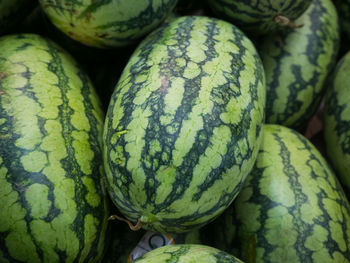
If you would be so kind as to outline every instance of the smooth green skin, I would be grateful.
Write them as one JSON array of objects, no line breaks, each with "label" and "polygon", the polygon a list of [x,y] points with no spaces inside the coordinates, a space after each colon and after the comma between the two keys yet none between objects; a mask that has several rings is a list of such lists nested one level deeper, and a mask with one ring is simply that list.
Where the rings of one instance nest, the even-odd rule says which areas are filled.
[{"label": "smooth green skin", "polygon": [[263,62],[266,75],[267,101],[266,102],[266,123],[278,124],[296,129],[302,129],[315,112],[323,95],[326,79],[336,63],[336,58],[339,47],[339,29],[337,12],[331,0],[314,0],[312,4],[309,8],[300,18],[296,20],[296,24],[302,24],[305,26],[283,34],[276,34],[268,36],[261,40],[261,45],[259,51]]},{"label": "smooth green skin", "polygon": [[[288,19],[293,23],[311,4],[312,0],[256,0],[252,1],[242,0],[208,0],[208,2],[213,11],[222,18],[226,19],[246,32],[252,33],[255,35],[264,35],[275,31],[284,27],[275,21],[275,16],[281,15]],[[298,25],[297,21],[295,24]]]},{"label": "smooth green skin", "polygon": [[125,46],[134,43],[143,36],[150,32],[159,25],[163,21],[176,5],[177,0],[106,0],[102,1],[80,0],[64,0],[60,1],[44,0],[39,0],[44,11],[48,16],[53,24],[68,36],[86,45],[101,48],[111,48]]},{"label": "smooth green skin", "polygon": [[1,35],[7,32],[11,29],[22,20],[23,20],[23,16],[28,14],[31,10],[31,8],[27,8],[32,5],[34,4],[31,4],[32,0],[0,0],[0,35]]},{"label": "smooth green skin", "polygon": [[151,251],[146,254],[140,258],[131,263],[161,263],[165,262],[178,263],[243,263],[242,261],[227,253],[212,247],[201,245],[187,244],[189,245],[173,245],[161,247]]},{"label": "smooth green skin", "polygon": [[350,191],[350,92],[349,88],[350,78],[350,51],[339,62],[335,71],[332,76],[332,79],[326,93],[325,107],[324,112],[324,137],[326,145],[327,153],[343,185]]},{"label": "smooth green skin", "polygon": [[341,28],[342,31],[346,37],[347,40],[350,40],[350,0],[333,0],[334,3],[337,9],[339,17]]},{"label": "smooth green skin", "polygon": [[251,41],[232,24],[212,18],[196,16],[178,18],[151,34],[142,42],[129,61],[112,96],[105,122],[104,133],[104,162],[111,198],[122,213],[135,224],[140,220],[146,229],[164,233],[176,233],[188,231],[202,226],[212,220],[228,206],[238,193],[255,160],[261,139],[261,129],[264,117],[265,90],[264,73],[260,59]]},{"label": "smooth green skin", "polygon": [[258,155],[256,164],[247,179],[243,188],[231,208],[236,217],[237,236],[236,245],[237,251],[241,252],[240,257],[247,262],[260,262],[311,263],[350,262],[350,208],[349,203],[336,177],[321,154],[307,139],[295,131],[279,125],[265,125],[263,131],[263,141]]},{"label": "smooth green skin", "polygon": [[104,251],[108,211],[103,172],[101,148],[102,140],[103,116],[98,99],[88,78],[81,70],[70,56],[52,42],[37,35],[14,35],[0,38],[0,212],[0,262],[99,262]]}]

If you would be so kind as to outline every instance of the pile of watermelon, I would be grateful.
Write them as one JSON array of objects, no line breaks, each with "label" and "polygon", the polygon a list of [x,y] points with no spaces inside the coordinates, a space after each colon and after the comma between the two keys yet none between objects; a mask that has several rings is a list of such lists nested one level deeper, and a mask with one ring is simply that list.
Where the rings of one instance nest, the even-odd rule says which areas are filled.
[{"label": "pile of watermelon", "polygon": [[0,262],[107,262],[247,262],[350,262],[350,99],[350,0],[296,0],[292,1],[196,0],[0,0]]}]

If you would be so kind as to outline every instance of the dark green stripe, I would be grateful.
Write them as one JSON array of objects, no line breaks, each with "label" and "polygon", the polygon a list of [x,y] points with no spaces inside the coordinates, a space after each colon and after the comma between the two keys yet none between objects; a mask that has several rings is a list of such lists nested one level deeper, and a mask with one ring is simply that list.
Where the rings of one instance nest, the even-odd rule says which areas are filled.
[{"label": "dark green stripe", "polygon": [[[106,197],[102,194],[107,190],[103,188],[105,185],[101,182],[103,174],[101,172],[103,163],[102,158],[102,130],[103,114],[101,110],[101,104],[98,100],[99,105],[94,105],[91,100],[91,96],[97,97],[86,74],[82,71],[79,71],[78,75],[83,84],[81,92],[83,99],[84,107],[84,111],[90,125],[89,136],[89,144],[91,149],[94,153],[94,159],[91,161],[92,165],[91,177],[93,180],[97,193],[102,193],[101,197]],[[108,235],[104,235],[104,229],[107,223],[106,221],[108,208],[106,200],[101,200],[100,205],[93,207],[86,202],[83,209],[89,209],[89,214],[92,214],[96,218],[100,220],[100,222],[97,226],[97,233],[100,233],[100,236],[96,237],[91,245],[91,248],[84,262],[89,262],[91,258],[95,258],[101,255],[102,251],[99,250],[99,246],[103,243],[103,246],[108,243]],[[95,118],[96,113],[100,119]],[[96,135],[100,135],[97,138]]]},{"label": "dark green stripe", "polygon": [[[289,214],[293,215],[293,223],[294,227],[297,231],[298,235],[297,240],[299,241],[294,244],[294,247],[301,262],[313,262],[312,255],[310,250],[304,247],[305,242],[307,237],[311,234],[313,229],[313,225],[307,224],[300,219],[302,218],[301,213],[302,205],[308,202],[308,198],[306,194],[302,192],[302,186],[298,180],[300,176],[293,166],[290,158],[290,154],[289,150],[283,141],[283,139],[278,134],[274,133],[273,135],[275,139],[276,143],[280,148],[280,154],[283,166],[283,172],[287,175],[293,175],[288,177],[288,181],[294,194],[295,198],[295,205],[288,208]],[[279,205],[278,203],[275,205]]]},{"label": "dark green stripe", "polygon": [[[104,7],[102,6],[107,5],[114,1],[112,0],[102,0],[98,1],[95,1],[90,4],[92,5],[87,6],[87,8],[83,11],[81,13],[77,18],[80,19],[86,19],[86,16],[92,13],[97,11],[98,9]],[[78,5],[79,5],[79,2],[75,3]]]},{"label": "dark green stripe", "polygon": [[[164,14],[167,14],[172,8],[177,0],[171,0],[167,1],[158,8],[157,9],[153,9],[152,1],[149,1],[147,8],[143,10],[137,17],[133,17],[126,21],[116,21],[96,26],[96,29],[107,29],[112,27],[114,32],[124,32],[127,30],[139,29],[141,30],[145,27],[151,25],[156,20],[161,20],[164,18]],[[131,39],[135,39],[137,37],[130,36]],[[115,39],[113,38],[107,38],[110,39]]]},{"label": "dark green stripe", "polygon": [[[150,97],[150,102],[157,102],[153,104],[152,115],[149,119],[149,124],[146,130],[145,142],[145,146],[142,151],[142,158],[150,158],[152,163],[151,167],[147,167],[143,162],[143,168],[147,175],[145,186],[147,197],[145,201],[144,207],[151,203],[154,204],[153,214],[168,207],[173,201],[183,194],[184,191],[191,181],[191,175],[184,180],[179,179],[174,182],[174,187],[166,200],[160,205],[155,205],[155,197],[156,191],[160,184],[158,181],[154,172],[159,170],[160,166],[169,164],[167,160],[162,156],[163,152],[168,153],[168,159],[171,160],[173,158],[171,149],[173,149],[181,128],[183,120],[187,117],[186,113],[191,112],[194,105],[193,100],[198,97],[199,91],[198,81],[201,81],[199,76],[191,82],[185,80],[184,93],[181,103],[176,112],[173,120],[169,126],[165,126],[161,124],[161,118],[165,114],[164,110],[166,106],[164,101],[165,96],[172,87],[171,77],[179,77],[183,76],[186,66],[177,65],[176,58],[181,57],[188,63],[189,59],[186,53],[186,49],[190,45],[190,41],[182,41],[185,39],[189,39],[191,31],[187,29],[192,27],[193,21],[187,21],[182,23],[176,28],[176,32],[173,39],[176,43],[174,47],[181,47],[181,54],[175,55],[176,48],[175,49],[171,46],[167,47],[168,58],[162,64],[159,74],[168,81],[163,88],[162,86],[158,90],[154,91]],[[161,150],[153,155],[149,155],[152,145],[149,145],[153,140],[158,140],[161,146]],[[182,172],[185,168],[183,166],[176,168]],[[150,181],[154,181],[153,186],[151,186]],[[171,134],[167,131],[171,127]],[[159,90],[164,89],[164,92]]]},{"label": "dark green stripe", "polygon": [[[2,106],[3,100],[8,99],[5,88],[3,85],[4,78],[0,80],[0,90],[4,90],[5,93],[0,98],[0,114],[1,118],[5,118],[7,121],[0,126],[0,155],[3,159],[0,168],[6,167],[8,171],[6,175],[0,174],[3,176],[11,183],[13,191],[19,193],[18,200],[22,207],[30,207],[25,197],[24,193],[29,186],[37,183],[44,184],[49,188],[51,195],[54,188],[52,183],[48,181],[46,177],[40,173],[31,174],[23,168],[20,158],[29,152],[19,148],[18,148],[15,143],[21,136],[14,132],[15,118],[9,114]],[[43,261],[43,252],[33,235],[29,223],[33,219],[30,214],[30,209],[28,209],[25,216],[26,230],[35,247],[36,252],[40,260]],[[12,262],[14,260],[9,253],[5,241],[7,235],[11,233],[11,231],[7,231],[0,234],[4,236],[3,240],[4,242],[0,247],[6,258]],[[24,88],[19,89],[23,92],[23,94],[33,98],[33,93],[25,93],[26,89],[31,89],[31,88],[27,81]],[[53,202],[51,208],[52,211],[54,209]]]},{"label": "dark green stripe", "polygon": [[77,256],[79,258],[84,246],[84,225],[80,222],[84,222],[85,201],[83,204],[80,200],[84,200],[87,193],[86,189],[81,187],[84,185],[81,179],[84,175],[80,168],[75,156],[75,150],[73,146],[73,140],[72,133],[75,129],[71,122],[71,118],[74,112],[74,111],[69,105],[69,99],[67,95],[70,89],[69,85],[69,81],[64,69],[62,66],[62,62],[57,49],[51,43],[47,41],[48,51],[52,57],[52,59],[48,65],[48,70],[55,74],[57,76],[61,94],[62,104],[58,106],[59,112],[59,121],[62,126],[62,135],[67,153],[67,157],[61,160],[62,167],[67,172],[65,176],[74,180],[75,189],[74,190],[74,198],[77,208],[76,207],[77,214],[72,225],[72,228],[78,238],[80,250]]}]

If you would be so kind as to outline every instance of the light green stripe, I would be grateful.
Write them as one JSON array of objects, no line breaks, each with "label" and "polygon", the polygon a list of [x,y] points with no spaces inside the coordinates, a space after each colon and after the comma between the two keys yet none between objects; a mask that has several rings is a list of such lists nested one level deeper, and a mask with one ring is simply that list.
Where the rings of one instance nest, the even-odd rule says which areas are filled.
[{"label": "light green stripe", "polygon": [[168,77],[164,76],[163,77],[162,82],[164,82],[164,85],[171,85],[167,91],[167,93],[164,98],[164,105],[162,117],[160,120],[162,126],[166,126],[174,121],[174,117],[176,112],[179,108],[183,99],[184,91],[185,80],[184,79],[179,77],[170,79],[165,79]]},{"label": "light green stripe", "polygon": [[149,121],[149,117],[153,114],[149,107],[143,110],[141,107],[137,107],[132,114],[131,121],[127,127],[127,133],[125,133],[124,138],[126,142],[125,151],[129,154],[129,158],[126,166],[127,170],[131,172],[133,176],[133,180],[129,188],[129,192],[136,194],[131,194],[130,198],[134,204],[143,204],[146,199],[146,194],[144,190],[145,185],[146,177],[145,173],[141,166],[142,158],[142,152],[145,145],[145,141],[146,129]]}]

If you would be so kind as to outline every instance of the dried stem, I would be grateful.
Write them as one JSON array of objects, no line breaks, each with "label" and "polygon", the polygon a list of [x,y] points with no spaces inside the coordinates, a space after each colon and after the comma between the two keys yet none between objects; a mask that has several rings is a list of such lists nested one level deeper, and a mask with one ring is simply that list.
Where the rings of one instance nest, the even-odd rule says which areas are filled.
[{"label": "dried stem", "polygon": [[134,231],[140,230],[143,225],[143,224],[140,220],[139,218],[138,223],[137,221],[136,225],[134,225],[128,220],[124,218],[120,217],[116,215],[112,215],[107,219],[110,220],[114,220],[116,219],[127,223],[128,224],[130,229]]},{"label": "dried stem", "polygon": [[289,18],[282,15],[277,15],[274,19],[274,21],[278,24],[282,26],[286,26],[294,29],[297,28],[299,28],[303,26],[303,24],[297,25],[295,25],[295,24],[291,22]]}]

